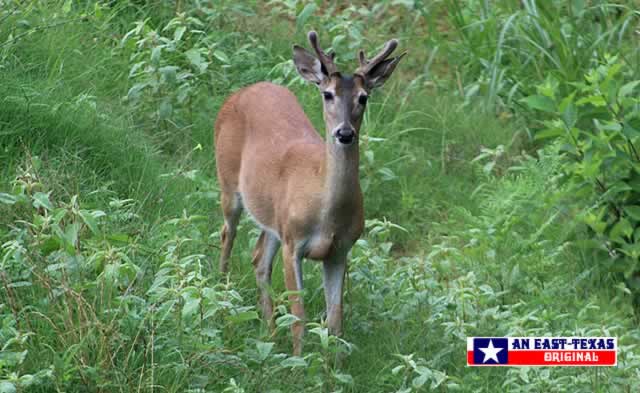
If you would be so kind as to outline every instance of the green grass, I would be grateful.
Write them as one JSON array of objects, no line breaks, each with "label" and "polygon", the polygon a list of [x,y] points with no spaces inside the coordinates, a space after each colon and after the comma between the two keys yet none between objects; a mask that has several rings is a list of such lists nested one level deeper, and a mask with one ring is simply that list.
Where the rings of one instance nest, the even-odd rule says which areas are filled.
[{"label": "green grass", "polygon": [[[16,3],[0,12],[0,69],[0,347],[0,391],[36,392],[243,391],[568,391],[629,392],[638,390],[640,363],[638,324],[628,287],[606,269],[610,256],[584,241],[592,235],[575,218],[586,205],[575,204],[563,177],[558,145],[535,146],[527,137],[536,125],[508,93],[513,84],[468,93],[475,83],[487,83],[484,58],[503,49],[504,78],[529,92],[547,76],[549,58],[520,57],[514,42],[528,42],[527,18],[504,1],[481,21],[490,33],[474,38],[455,31],[477,28],[474,11],[480,2],[437,2],[412,9],[384,2],[370,13],[324,4],[307,21],[301,19],[302,10],[276,0],[269,8],[249,2],[244,9],[229,1],[196,10],[196,4],[128,1],[102,5],[98,15],[92,2],[18,5],[16,14],[7,15]],[[228,278],[218,273],[220,215],[213,152],[213,120],[226,95],[252,82],[278,79],[292,88],[318,131],[323,129],[318,92],[287,74],[291,44],[304,42],[304,30],[317,28],[323,41],[342,34],[349,39],[336,42],[338,53],[355,53],[348,40],[371,50],[392,34],[411,52],[389,83],[372,97],[364,124],[361,177],[365,191],[367,230],[352,252],[346,296],[344,341],[322,338],[323,296],[319,263],[305,262],[305,302],[308,320],[304,359],[292,358],[280,257],[274,269],[273,290],[281,326],[272,335],[256,317],[257,293],[250,258],[259,232],[246,216],[241,223]],[[622,348],[617,369],[547,368],[474,369],[465,367],[466,337],[484,335],[617,336]],[[171,38],[174,30],[161,30],[175,15],[175,7],[201,19],[208,43],[190,29],[176,52],[162,51],[161,65],[192,71],[190,101],[177,101],[178,85],[160,85],[158,92],[146,91],[138,103],[126,99],[130,88],[147,76],[130,77],[133,56],[149,60],[152,51],[122,41],[135,21],[149,18],[149,25]],[[193,46],[210,49],[208,72],[197,74],[182,54]],[[563,83],[577,79],[596,59],[581,49],[578,59],[565,60],[573,76],[558,74]],[[516,12],[520,17],[515,41],[499,42],[500,27]],[[70,20],[59,26],[35,31],[13,42],[8,39],[30,28]],[[158,108],[168,98],[174,108],[166,119]],[[611,51],[631,45],[624,35]],[[592,25],[582,19],[572,25],[578,31]],[[617,34],[623,22],[607,18]],[[559,32],[550,17],[544,29]],[[434,55],[432,71],[424,65]]]}]

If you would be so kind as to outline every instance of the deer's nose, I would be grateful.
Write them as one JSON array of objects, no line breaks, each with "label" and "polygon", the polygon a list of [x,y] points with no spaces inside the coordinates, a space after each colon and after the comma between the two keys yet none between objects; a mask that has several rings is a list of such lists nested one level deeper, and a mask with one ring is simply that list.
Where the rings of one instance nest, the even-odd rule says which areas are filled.
[{"label": "deer's nose", "polygon": [[355,139],[355,131],[350,127],[342,127],[338,129],[337,129],[335,133],[335,136],[340,143],[343,144],[348,145],[352,143]]}]

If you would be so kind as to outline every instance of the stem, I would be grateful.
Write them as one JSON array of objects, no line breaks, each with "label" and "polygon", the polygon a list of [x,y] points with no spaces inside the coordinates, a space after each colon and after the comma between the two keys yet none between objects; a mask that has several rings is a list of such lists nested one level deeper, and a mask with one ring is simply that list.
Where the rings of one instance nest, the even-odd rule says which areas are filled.
[{"label": "stem", "polygon": [[4,46],[8,45],[16,41],[25,36],[40,30],[44,30],[56,27],[70,23],[81,19],[80,17],[68,20],[47,25],[39,26],[29,30],[16,36],[12,39],[6,41],[0,44],[0,48]]},{"label": "stem", "polygon": [[17,4],[14,8],[1,19],[0,20],[0,24],[1,24],[7,19],[15,13],[18,9],[18,5]]},{"label": "stem", "polygon": [[151,383],[150,385],[151,389],[151,393],[155,392],[154,391],[155,383],[155,363],[154,365],[155,358],[154,354],[155,350],[154,346],[155,336],[155,328],[156,328],[154,319],[154,315],[152,312],[151,321],[151,336],[150,340],[151,350]]},{"label": "stem", "polygon": [[7,294],[9,304],[18,328],[20,330],[20,321],[18,315],[18,307],[15,300],[15,296],[11,288],[7,279],[5,271],[0,271],[0,278],[2,278],[2,282]]},{"label": "stem", "polygon": [[627,142],[635,157],[637,161],[640,161],[640,156],[639,156],[637,151],[634,145],[630,139],[626,138],[627,140]]},{"label": "stem", "polygon": [[[616,111],[607,100],[607,98],[602,92],[600,95],[605,102],[608,110],[613,114],[615,119],[621,127],[624,127],[624,123],[621,119],[621,113],[622,109],[620,104],[616,98],[616,103],[621,109],[620,111]],[[640,161],[640,156],[637,151],[633,143],[623,132],[622,135],[626,140],[629,147],[633,153],[637,161]]]},{"label": "stem", "polygon": [[584,154],[578,145],[578,142],[571,132],[571,130],[563,120],[563,124],[566,132],[569,136],[573,142],[574,146],[575,146],[577,151],[579,154],[579,155],[581,159],[584,155]]}]

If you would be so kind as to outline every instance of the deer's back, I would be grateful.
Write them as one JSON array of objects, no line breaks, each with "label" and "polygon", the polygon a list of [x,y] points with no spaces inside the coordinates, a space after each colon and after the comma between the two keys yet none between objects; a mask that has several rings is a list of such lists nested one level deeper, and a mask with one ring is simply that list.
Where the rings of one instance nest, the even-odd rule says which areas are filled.
[{"label": "deer's back", "polygon": [[281,86],[266,82],[260,82],[242,89],[230,96],[220,109],[215,126],[215,144],[218,173],[222,181],[235,181],[240,174],[240,170],[243,165],[246,171],[260,170],[266,176],[284,175],[284,171],[292,166],[297,167],[308,165],[316,167],[315,161],[322,160],[324,153],[324,142],[315,130],[292,92]]},{"label": "deer's back", "polygon": [[216,146],[221,139],[233,139],[243,144],[272,145],[271,148],[285,148],[291,143],[301,143],[300,138],[309,142],[323,142],[306,116],[294,94],[286,88],[267,82],[260,82],[242,89],[235,93],[225,102],[220,110],[216,123]]}]

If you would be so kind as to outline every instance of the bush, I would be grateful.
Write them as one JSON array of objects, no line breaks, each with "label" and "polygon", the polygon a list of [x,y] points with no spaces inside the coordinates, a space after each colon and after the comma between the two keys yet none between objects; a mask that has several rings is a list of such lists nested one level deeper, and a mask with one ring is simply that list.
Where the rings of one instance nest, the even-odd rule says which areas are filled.
[{"label": "bush", "polygon": [[594,246],[607,252],[610,257],[602,259],[606,271],[621,273],[635,291],[640,290],[639,282],[631,279],[640,271],[640,206],[640,156],[638,151],[640,140],[640,100],[636,94],[640,80],[634,80],[633,70],[615,56],[606,56],[604,62],[591,70],[584,76],[584,81],[573,83],[573,91],[566,95],[558,95],[558,81],[550,76],[544,84],[537,86],[538,94],[530,96],[523,100],[529,107],[543,114],[542,129],[535,134],[537,140],[552,138],[560,139],[562,146],[561,152],[563,159],[562,169],[571,185],[571,191],[576,203],[585,208],[578,217],[593,230]]}]

